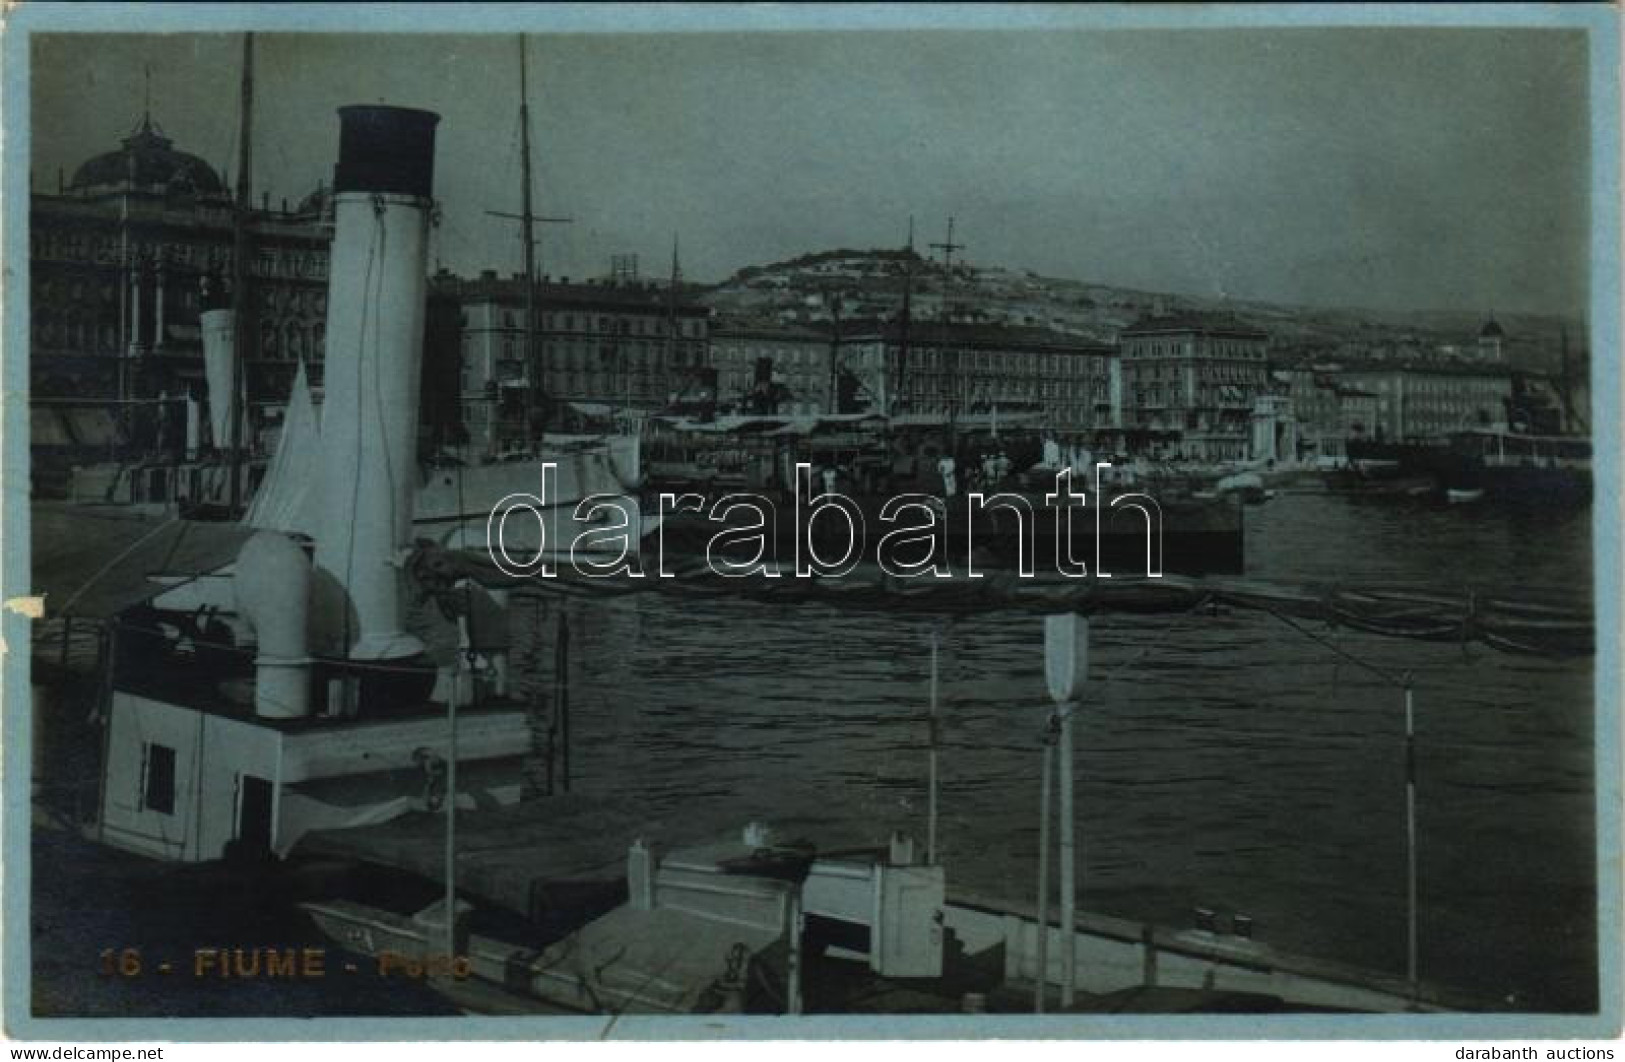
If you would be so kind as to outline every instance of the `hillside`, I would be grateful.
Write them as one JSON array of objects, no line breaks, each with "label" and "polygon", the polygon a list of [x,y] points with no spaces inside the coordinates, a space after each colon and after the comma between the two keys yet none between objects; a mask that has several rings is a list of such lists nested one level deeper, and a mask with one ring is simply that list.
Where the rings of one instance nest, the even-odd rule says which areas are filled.
[{"label": "hillside", "polygon": [[[1102,341],[1112,341],[1123,327],[1156,310],[1233,313],[1269,331],[1275,356],[1282,363],[1331,358],[1390,357],[1430,359],[1471,352],[1487,315],[1476,311],[1399,311],[1301,306],[1140,290],[1089,281],[1043,276],[1029,270],[955,264],[951,272],[941,264],[899,249],[838,249],[801,255],[791,260],[745,268],[706,292],[703,301],[724,314],[806,323],[828,320],[837,298],[842,318],[891,318],[899,312],[912,260],[912,311],[917,318],[941,317],[945,301],[952,306],[955,319],[1049,328]],[[1561,368],[1561,333],[1567,327],[1574,371],[1584,369],[1586,345],[1582,323],[1544,315],[1496,315],[1506,334],[1507,361],[1517,367],[1556,372]]]}]

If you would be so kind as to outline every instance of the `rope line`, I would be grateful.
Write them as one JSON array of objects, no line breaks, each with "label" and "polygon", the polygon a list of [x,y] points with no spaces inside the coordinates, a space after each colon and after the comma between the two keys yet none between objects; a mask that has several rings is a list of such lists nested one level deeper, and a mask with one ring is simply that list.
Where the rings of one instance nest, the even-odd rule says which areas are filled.
[{"label": "rope line", "polygon": [[527,592],[579,597],[655,593],[879,610],[973,614],[991,610],[1146,614],[1195,611],[1222,606],[1273,613],[1279,620],[1320,618],[1331,624],[1378,635],[1465,645],[1475,641],[1503,651],[1555,657],[1591,656],[1594,625],[1589,610],[1488,598],[1476,593],[1466,599],[1408,589],[1399,591],[1323,589],[1229,579],[1169,575],[1155,580],[1108,580],[1055,577],[1018,578],[1013,572],[988,571],[975,578],[898,578],[868,564],[841,578],[730,578],[717,574],[701,558],[664,558],[662,574],[590,576],[559,564],[551,578],[535,579],[507,576],[484,554],[420,543],[408,565],[419,585],[430,596],[441,594],[465,577],[489,587],[525,588]]}]

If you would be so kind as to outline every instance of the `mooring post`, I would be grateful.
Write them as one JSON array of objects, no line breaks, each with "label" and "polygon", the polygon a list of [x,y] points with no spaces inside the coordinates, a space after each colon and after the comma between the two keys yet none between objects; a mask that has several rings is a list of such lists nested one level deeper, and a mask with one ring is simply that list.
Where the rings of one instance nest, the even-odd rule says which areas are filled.
[{"label": "mooring post", "polygon": [[787,962],[786,1009],[789,1015],[803,1014],[802,969],[802,929],[803,917],[801,891],[799,886],[789,891],[788,906],[789,933]]},{"label": "mooring post", "polygon": [[1411,675],[1406,673],[1404,688],[1406,770],[1405,774],[1406,796],[1406,878],[1407,900],[1407,979],[1412,1004],[1419,1002],[1418,937],[1418,873],[1416,807],[1417,802],[1416,781],[1416,755],[1414,721],[1414,701]]},{"label": "mooring post", "polygon": [[1062,941],[1062,971],[1061,1008],[1070,1008],[1075,1000],[1077,974],[1076,967],[1076,907],[1077,871],[1074,787],[1073,725],[1074,705],[1068,704],[1060,708],[1059,746],[1058,751],[1059,801],[1060,922]]},{"label": "mooring post", "polygon": [[1050,877],[1049,858],[1051,845],[1050,826],[1053,754],[1051,735],[1047,726],[1041,743],[1041,801],[1039,831],[1039,850],[1035,953],[1035,988],[1034,1013],[1044,1014],[1047,989],[1049,917],[1049,889]]},{"label": "mooring post", "polygon": [[933,627],[931,638],[928,735],[928,811],[926,861],[928,865],[936,865],[938,861],[937,835],[939,814],[938,809],[938,746],[939,664],[940,632]]},{"label": "mooring post", "polygon": [[561,610],[559,620],[555,659],[555,713],[559,723],[559,729],[561,790],[566,793],[571,792],[571,747],[572,743],[570,721],[569,682],[570,630],[567,615]]},{"label": "mooring post", "polygon": [[458,686],[462,676],[463,654],[459,652],[454,658],[447,700],[448,754],[446,767],[445,820],[445,946],[448,959],[456,956],[456,820],[458,748],[458,721],[457,716]]},{"label": "mooring post", "polygon": [[1059,826],[1060,892],[1060,931],[1063,942],[1061,1007],[1065,1008],[1074,1005],[1077,985],[1076,952],[1076,903],[1078,883],[1078,862],[1076,841],[1074,755],[1074,720],[1080,695],[1087,677],[1089,625],[1088,618],[1075,614],[1046,616],[1045,635],[1046,680],[1049,692],[1057,707],[1060,822]]}]

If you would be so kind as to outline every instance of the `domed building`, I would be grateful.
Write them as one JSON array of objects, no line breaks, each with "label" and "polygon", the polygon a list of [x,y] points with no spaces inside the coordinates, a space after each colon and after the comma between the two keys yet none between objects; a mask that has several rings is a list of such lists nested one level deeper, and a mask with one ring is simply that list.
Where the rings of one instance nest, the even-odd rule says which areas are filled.
[{"label": "domed building", "polygon": [[[31,196],[31,381],[35,398],[87,404],[202,393],[203,376],[200,322],[205,280],[217,301],[229,290],[235,243],[235,199],[221,169],[169,136],[148,114],[116,146],[59,175],[54,193],[36,188]],[[322,353],[330,227],[324,223],[323,195],[310,196],[295,209],[262,193],[247,217],[250,247],[249,328],[242,334],[251,409],[258,413],[283,401],[300,360],[318,368]]]},{"label": "domed building", "polygon": [[122,138],[120,149],[95,156],[79,166],[67,186],[68,191],[88,195],[134,191],[187,196],[227,202],[225,182],[204,159],[173,148],[175,143],[152,124],[149,116],[144,116],[140,125],[128,137]]}]

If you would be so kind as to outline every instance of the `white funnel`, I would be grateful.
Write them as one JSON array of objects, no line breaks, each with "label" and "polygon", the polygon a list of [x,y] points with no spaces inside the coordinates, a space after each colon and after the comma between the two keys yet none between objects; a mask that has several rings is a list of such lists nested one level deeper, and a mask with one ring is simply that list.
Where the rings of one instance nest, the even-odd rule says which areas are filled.
[{"label": "white funnel", "polygon": [[254,628],[259,643],[256,658],[255,712],[259,717],[280,719],[301,718],[310,714],[310,680],[307,632],[310,590],[310,566],[304,552],[292,540],[277,532],[259,531],[246,542],[236,558],[233,585],[239,614]]},{"label": "white funnel", "polygon": [[235,356],[234,313],[229,309],[210,309],[200,315],[212,442],[216,449],[226,449],[232,445],[230,426],[234,403],[232,397],[237,392],[237,365]]},{"label": "white funnel", "polygon": [[315,563],[344,590],[355,621],[345,623],[347,645],[334,648],[358,660],[400,659],[423,652],[423,644],[404,630],[405,586],[396,555],[410,544],[413,501],[418,479],[417,434],[435,126],[439,116],[424,111],[372,106],[341,108],[341,145],[334,187],[335,231],[330,256],[320,482],[321,511]]}]

